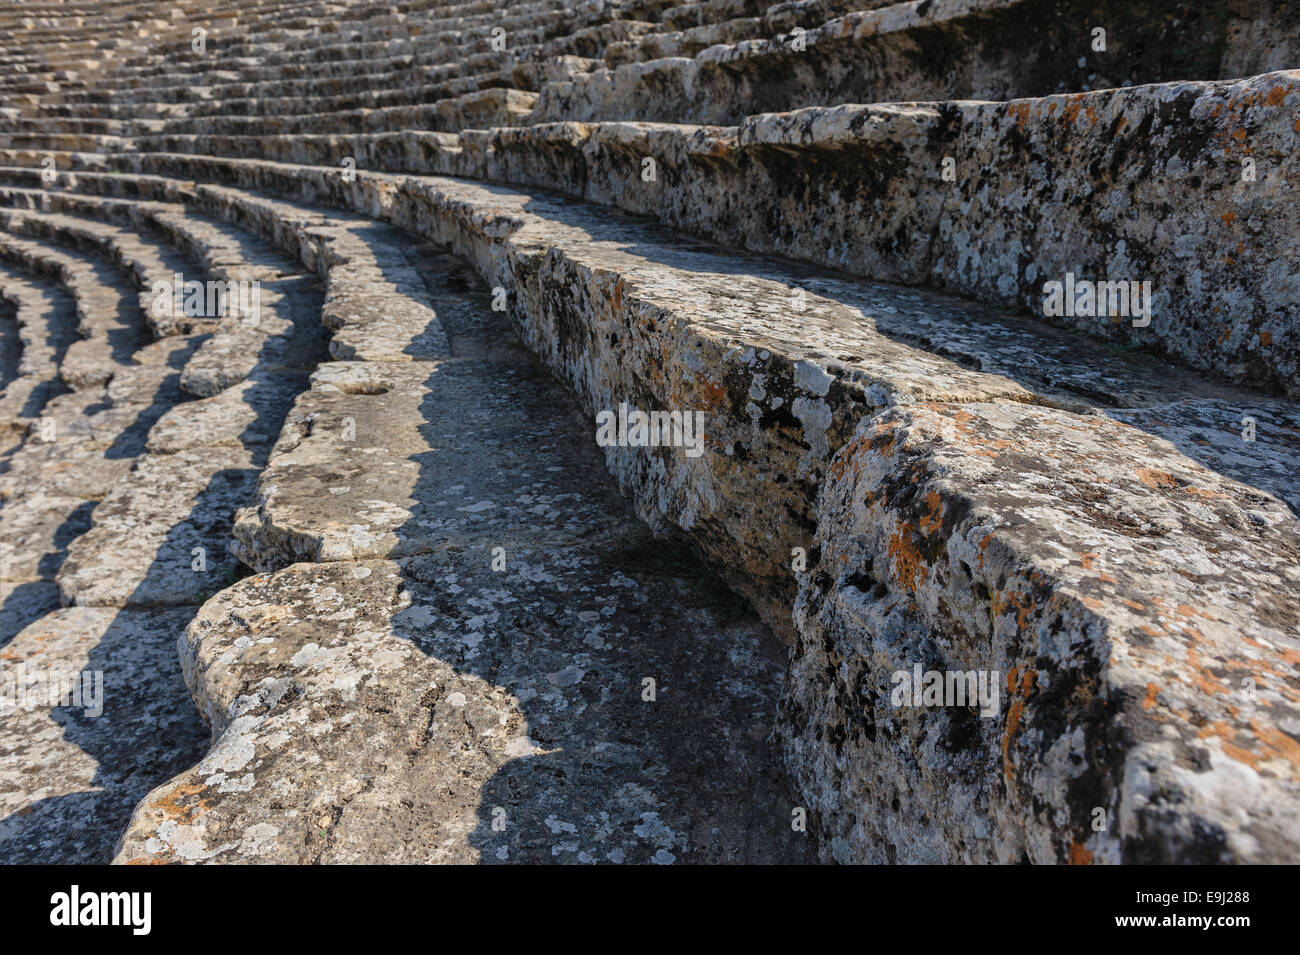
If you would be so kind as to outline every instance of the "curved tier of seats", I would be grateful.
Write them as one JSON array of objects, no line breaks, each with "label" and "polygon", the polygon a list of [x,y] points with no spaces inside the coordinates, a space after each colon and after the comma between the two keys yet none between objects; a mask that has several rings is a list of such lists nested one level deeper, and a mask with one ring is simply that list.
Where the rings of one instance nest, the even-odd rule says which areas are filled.
[{"label": "curved tier of seats", "polygon": [[[780,862],[1282,862],[1300,859],[1300,336],[1295,244],[1300,15],[1283,0],[914,0],[743,1],[266,3],[25,5],[0,13],[13,38],[0,47],[0,491],[6,618],[0,664],[101,669],[126,722],[55,721],[42,709],[0,714],[0,857],[138,862]],[[158,313],[159,290],[180,277],[259,285],[259,305],[220,316]],[[702,417],[697,444],[603,440],[596,424],[632,409]],[[972,674],[981,705],[899,699],[899,674]]]}]

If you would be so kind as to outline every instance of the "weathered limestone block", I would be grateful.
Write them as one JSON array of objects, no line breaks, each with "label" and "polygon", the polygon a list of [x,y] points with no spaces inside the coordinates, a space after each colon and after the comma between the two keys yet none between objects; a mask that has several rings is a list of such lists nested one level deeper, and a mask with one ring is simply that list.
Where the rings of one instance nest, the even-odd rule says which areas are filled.
[{"label": "weathered limestone block", "polygon": [[206,596],[229,583],[236,564],[227,550],[233,513],[251,499],[257,478],[248,451],[235,448],[206,448],[169,455],[145,455],[94,509],[94,526],[71,543],[57,579],[66,602],[82,606],[159,607],[201,603]]},{"label": "weathered limestone block", "polygon": [[[787,627],[795,588],[790,551],[810,545],[817,474],[861,417],[894,403],[922,400],[1005,400],[1038,402],[1083,411],[1109,407],[1138,407],[1215,395],[1183,373],[1113,350],[1099,352],[1037,324],[1003,321],[941,297],[848,282],[745,257],[725,256],[596,210],[452,180],[363,174],[351,185],[326,170],[197,157],[147,156],[147,168],[244,182],[292,196],[366,210],[452,246],[477,264],[487,284],[505,287],[526,343],[579,392],[589,411],[648,405],[646,410],[697,409],[706,412],[707,453],[697,460],[675,449],[610,448],[607,460],[648,521],[686,527],[737,588],[755,601],[775,628]],[[806,286],[805,312],[793,313],[795,291]],[[241,193],[229,189],[221,199],[238,207]],[[777,363],[765,371],[752,361]]]},{"label": "weathered limestone block", "polygon": [[[806,575],[795,614],[799,632],[778,730],[785,741],[787,763],[828,827],[823,854],[843,861],[904,862],[1274,862],[1296,857],[1300,831],[1293,808],[1300,783],[1295,696],[1300,538],[1294,513],[1277,499],[1195,464],[1161,440],[1118,422],[1025,406],[932,404],[901,408],[864,422],[836,458],[821,496],[820,560]],[[990,717],[975,706],[899,706],[893,673],[923,671],[984,671],[997,677]]]},{"label": "weathered limestone block", "polygon": [[[1295,70],[1233,82],[1191,82],[991,103],[956,103],[813,107],[791,113],[753,116],[730,128],[643,123],[561,123],[459,134],[346,135],[237,142],[214,137],[184,148],[329,165],[346,153],[372,169],[430,171],[555,189],[658,218],[733,246],[797,257],[877,279],[936,287],[1044,315],[1045,285],[1071,274],[1086,281],[1150,282],[1150,316],[1058,315],[1052,319],[1094,336],[1149,347],[1245,383],[1294,393],[1300,372],[1292,303],[1297,294],[1291,245],[1294,199],[1293,116],[1300,91]],[[642,180],[646,158],[657,163],[654,181]]]},{"label": "weathered limestone block", "polygon": [[[767,861],[807,859],[808,841],[790,828],[791,797],[779,790],[763,746],[781,658],[751,618],[733,618],[694,591],[682,565],[637,566],[663,545],[595,535],[556,562],[549,547],[533,548],[512,533],[507,540],[517,574],[492,574],[486,549],[388,562],[301,564],[243,581],[206,603],[186,635],[181,655],[197,704],[214,726],[214,746],[201,763],[144,798],[118,848],[117,862],[582,862]],[[642,677],[653,673],[664,690],[655,704],[642,701]]]},{"label": "weathered limestone block", "polygon": [[420,462],[432,452],[424,422],[441,380],[454,374],[454,363],[341,362],[324,364],[312,375],[312,387],[297,397],[259,480],[256,505],[241,512],[234,528],[235,552],[242,562],[261,571],[301,560],[321,561],[404,555],[430,549],[445,538],[436,531],[443,506]]},{"label": "weathered limestone block", "polygon": [[382,268],[366,265],[331,267],[328,290],[320,321],[333,332],[329,345],[330,355],[339,360],[374,361],[410,361],[435,359],[449,354],[446,335],[434,309],[426,303],[427,295],[414,269],[400,267]]},{"label": "weathered limestone block", "polygon": [[182,402],[164,413],[148,432],[147,451],[156,454],[172,454],[180,451],[208,447],[268,448],[278,437],[278,430],[284,409],[290,406],[295,396],[307,386],[307,375],[274,371],[264,373],[260,371],[210,398]]},{"label": "weathered limestone block", "polygon": [[[467,133],[434,149],[416,168],[556,189],[648,215],[732,245],[794,256],[874,278],[942,288],[1044,315],[1045,282],[1076,279],[1152,283],[1149,325],[1086,314],[1053,318],[1088,334],[1148,346],[1241,381],[1294,393],[1300,380],[1300,352],[1291,304],[1300,292],[1291,268],[1295,182],[1292,127],[1300,90],[1300,74],[1289,71],[1232,83],[1184,83],[992,103],[816,107],[792,113],[749,117],[737,127],[689,127],[639,123],[564,124]],[[640,177],[646,157],[658,164],[655,182]],[[952,181],[944,178],[944,162],[951,161]]]},{"label": "weathered limestone block", "polygon": [[[821,24],[807,23],[804,36],[772,35],[712,46],[693,56],[673,56],[597,70],[543,86],[531,122],[626,120],[731,124],[751,115],[827,104],[906,102],[920,100],[996,100],[1181,80],[1233,77],[1247,60],[1294,68],[1300,49],[1294,24],[1284,4],[1270,4],[1241,14],[1189,0],[1152,5],[1110,0],[920,0],[855,11]],[[1094,51],[1092,28],[1105,23],[1106,50]],[[1255,36],[1246,39],[1234,26],[1252,24]],[[1251,49],[1262,33],[1268,35],[1262,49]]]},{"label": "weathered limestone block", "polygon": [[88,390],[54,397],[41,408],[41,419],[51,429],[43,435],[40,423],[28,433],[22,445],[6,458],[4,471],[0,475],[0,500],[8,501],[33,491],[98,501],[130,467],[143,435],[134,434],[142,422],[147,427],[150,412],[138,405],[111,406],[104,392]]},{"label": "weathered limestone block", "polygon": [[52,493],[37,486],[19,497],[10,497],[0,511],[0,580],[21,581],[50,579],[64,559],[70,542],[90,526],[90,511],[94,505],[80,497]]},{"label": "weathered limestone block", "polygon": [[[189,763],[203,749],[207,733],[185,692],[175,642],[191,616],[191,610],[147,611],[73,607],[53,611],[31,623],[0,648],[0,681],[25,681],[32,691],[23,697],[24,706],[0,710],[0,859],[6,864],[106,864],[111,858],[115,841],[137,801],[155,785]],[[47,676],[76,679],[84,693],[50,706]],[[6,600],[6,614],[16,609]]]},{"label": "weathered limestone block", "polygon": [[227,306],[231,314],[218,320],[211,335],[186,363],[181,376],[181,387],[191,394],[209,398],[235,385],[256,372],[308,372],[325,353],[327,333],[321,326],[319,283],[313,275],[258,285],[256,289],[247,288],[239,294],[249,299],[249,314],[239,314],[239,306]]}]

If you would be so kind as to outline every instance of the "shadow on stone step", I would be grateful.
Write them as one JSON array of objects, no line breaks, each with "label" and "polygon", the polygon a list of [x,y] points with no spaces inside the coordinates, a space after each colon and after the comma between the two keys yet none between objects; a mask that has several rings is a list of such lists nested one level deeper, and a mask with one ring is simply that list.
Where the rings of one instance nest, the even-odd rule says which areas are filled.
[{"label": "shadow on stone step", "polygon": [[[403,564],[413,608],[430,619],[415,642],[424,652],[509,693],[511,708],[526,720],[526,744],[481,785],[447,798],[477,800],[478,824],[468,839],[482,863],[798,862],[816,860],[815,836],[790,825],[797,802],[769,742],[788,651],[677,537],[654,538],[619,492],[594,441],[594,424],[573,398],[521,344],[472,271],[439,258],[439,272],[425,279],[457,358],[429,375],[417,425],[427,451],[418,454],[417,499],[437,505],[416,513],[397,536],[411,540],[442,536],[446,545]],[[437,724],[432,718],[439,691],[431,689],[429,745],[445,759],[462,750],[460,727]]]},{"label": "shadow on stone step", "polygon": [[[177,374],[166,376],[155,397],[104,453],[105,457],[139,457],[142,465],[159,468],[148,483],[141,479],[140,463],[126,480],[135,480],[134,494],[102,501],[94,517],[114,521],[114,533],[69,569],[61,553],[42,563],[43,574],[71,569],[72,586],[87,593],[87,602],[109,605],[29,610],[33,627],[43,630],[19,649],[24,655],[36,643],[29,666],[39,667],[42,647],[61,648],[79,663],[81,673],[103,673],[103,713],[88,717],[83,708],[64,706],[9,714],[5,743],[12,753],[45,747],[39,770],[22,777],[23,791],[58,790],[83,783],[91,788],[38,800],[0,820],[0,863],[108,863],[137,802],[160,783],[190,767],[207,750],[209,731],[194,707],[182,676],[176,644],[202,601],[242,576],[242,570],[226,549],[235,510],[253,499],[257,475],[293,401],[271,377],[257,378],[242,398],[255,413],[238,437],[249,468],[213,470],[187,502],[176,497],[184,481],[168,482],[167,468],[181,461],[183,453],[147,455],[145,442],[151,428],[181,397],[176,383],[180,369],[197,348],[198,338],[168,358]],[[86,528],[79,509],[77,527],[70,521],[55,538],[76,540]],[[160,522],[172,521],[151,554],[147,543]],[[221,449],[198,448],[200,469],[205,456],[218,461]],[[203,570],[195,570],[195,546],[204,547]],[[177,520],[168,514],[168,502],[184,511]],[[303,352],[304,360],[320,360],[324,354]],[[135,581],[134,587],[114,588],[119,581]]]}]

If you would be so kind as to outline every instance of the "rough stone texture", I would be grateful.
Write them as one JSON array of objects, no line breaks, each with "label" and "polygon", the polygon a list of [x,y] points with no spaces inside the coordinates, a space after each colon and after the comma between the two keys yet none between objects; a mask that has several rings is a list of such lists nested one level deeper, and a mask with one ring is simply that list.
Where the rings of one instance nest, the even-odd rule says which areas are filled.
[{"label": "rough stone texture", "polygon": [[268,447],[279,435],[272,430],[276,412],[291,403],[294,396],[306,386],[306,377],[299,375],[271,372],[246,379],[211,397],[179,404],[160,417],[148,432],[147,450],[155,454],[169,454],[202,447],[242,447],[252,449]]},{"label": "rough stone texture", "polygon": [[[188,633],[182,657],[197,701],[219,735],[199,766],[148,795],[124,836],[116,861],[331,862],[619,862],[788,861],[808,857],[809,837],[790,831],[791,798],[774,787],[767,746],[771,693],[780,682],[781,660],[761,628],[719,593],[720,608],[708,610],[682,563],[647,572],[661,545],[605,531],[560,561],[501,530],[515,573],[492,574],[488,550],[477,547],[407,562],[304,564],[242,582],[208,603]],[[653,704],[641,699],[643,677],[657,678],[661,693]],[[574,505],[561,494],[550,496],[562,514]],[[503,809],[504,832],[491,829],[496,807]],[[607,510],[584,503],[608,527]]]},{"label": "rough stone texture", "polygon": [[[480,288],[465,290],[474,306],[454,310],[447,275],[428,280],[458,354],[444,361],[332,362],[321,366],[291,412],[261,479],[260,502],[236,526],[240,558],[260,569],[288,568],[242,581],[205,604],[181,648],[188,684],[214,731],[214,746],[201,763],[145,798],[118,848],[118,862],[762,862],[810,859],[815,842],[789,825],[795,803],[766,743],[784,654],[779,642],[677,544],[654,541],[618,496],[561,389],[513,342]],[[642,699],[646,677],[655,680],[656,699]],[[398,562],[357,559],[406,555]],[[347,283],[331,269],[329,286]],[[491,566],[498,546],[505,565]]]},{"label": "rough stone texture", "polygon": [[[57,579],[66,602],[84,606],[146,607],[201,603],[206,596],[228,583],[235,564],[227,547],[233,513],[251,497],[256,473],[246,450],[220,448],[143,457],[94,509],[94,526],[71,543]],[[206,568],[203,572],[191,569],[196,559],[193,548],[203,548]]]},{"label": "rough stone texture", "polygon": [[144,611],[76,607],[50,611],[0,647],[0,682],[52,673],[65,676],[102,672],[102,714],[92,717],[84,705],[49,706],[46,699],[27,698],[25,707],[0,707],[0,861],[8,865],[25,863],[104,864],[110,861],[117,835],[132,807],[150,788],[188,763],[206,742],[206,730],[185,693],[175,646],[193,610]]},{"label": "rough stone texture", "polygon": [[[1072,274],[1093,281],[1150,281],[1153,315],[1145,327],[1103,316],[1057,319],[1087,334],[1151,348],[1239,381],[1295,394],[1300,380],[1300,334],[1295,327],[1292,223],[1295,201],[1294,116],[1300,97],[1300,74],[1289,70],[1234,83],[1185,83],[990,103],[946,103],[822,107],[751,117],[732,127],[704,127],[642,123],[561,123],[421,137],[360,135],[204,144],[216,152],[324,164],[345,153],[371,169],[426,171],[558,190],[646,215],[735,246],[796,257],[877,279],[934,287],[1043,314],[1044,284]],[[646,157],[658,164],[653,183],[640,177]],[[955,182],[943,179],[943,161],[952,160]],[[1178,229],[1166,225],[1173,209],[1182,210]],[[1244,160],[1255,162],[1253,181],[1244,180]]]},{"label": "rough stone texture", "polygon": [[[842,861],[1273,862],[1295,857],[1300,837],[1293,806],[1300,779],[1295,681],[1300,654],[1296,520],[1279,500],[1188,461],[1166,442],[1112,421],[1043,409],[982,404],[931,404],[892,411],[865,422],[837,456],[821,495],[820,563],[811,569],[795,612],[800,631],[779,728],[793,772],[831,827],[830,853]],[[1002,702],[991,719],[972,708],[893,706],[891,673],[923,670],[994,671],[1001,677]],[[1096,806],[1106,811],[1106,831],[1092,831]]]},{"label": "rough stone texture", "polygon": [[[793,35],[768,36],[712,46],[691,58],[678,56],[595,71],[546,86],[531,117],[535,121],[632,119],[730,124],[747,115],[832,103],[894,102],[921,99],[1009,99],[1055,92],[1061,88],[1084,90],[1224,75],[1244,62],[1249,43],[1236,46],[1230,27],[1239,20],[1276,25],[1293,20],[1283,3],[1270,4],[1244,18],[1191,0],[1153,5],[1107,0],[915,0],[851,13],[818,25],[812,20],[798,50]],[[1271,50],[1261,60],[1293,67],[1297,57],[1296,36],[1268,31]],[[1103,53],[1092,49],[1092,27],[1106,24],[1107,48]]]},{"label": "rough stone texture", "polygon": [[[210,50],[191,50],[183,22],[81,6],[1,14],[0,155],[0,519],[5,638],[23,652],[89,620],[153,620],[155,604],[191,623],[180,645],[188,688],[215,732],[212,749],[167,763],[142,729],[79,750],[106,754],[94,776],[124,780],[91,814],[96,858],[127,823],[126,793],[162,783],[131,815],[118,861],[727,861],[1276,862],[1300,859],[1296,806],[1300,416],[1296,409],[1294,126],[1300,15],[1284,0],[1142,3],[1113,0],[699,0],[527,0],[504,8],[475,0],[449,5],[334,5],[328,12],[269,3],[187,14],[212,28]],[[60,825],[92,844],[63,809],[37,815],[32,793],[82,793],[93,767],[50,736],[48,746],[7,749],[1,771],[44,787],[9,790],[0,834],[22,860],[58,856]],[[145,290],[176,268],[272,289],[259,322],[151,316]],[[1076,277],[1153,282],[1152,324],[1085,318],[1039,322],[1046,281]],[[704,414],[703,449],[591,447],[593,414],[621,407]],[[896,706],[891,676],[912,668],[996,671],[992,706]],[[187,592],[192,544],[223,579]],[[175,680],[155,687],[165,714],[186,709]],[[760,624],[709,575],[715,571],[759,612]],[[810,809],[813,833],[790,830],[793,807]],[[63,597],[124,606],[51,609]],[[643,677],[658,679],[658,701],[640,698]]]},{"label": "rough stone texture", "polygon": [[[251,497],[256,463],[264,458],[293,397],[307,379],[256,367],[230,398],[185,403],[180,383],[207,339],[200,333],[114,350],[105,384],[46,399],[0,467],[0,540],[3,544],[3,679],[54,669],[66,676],[81,669],[104,670],[105,713],[75,716],[67,707],[12,708],[7,699],[0,717],[0,772],[4,818],[0,820],[0,857],[9,862],[106,862],[134,804],[150,787],[192,762],[205,735],[180,678],[174,643],[199,602],[233,580],[234,562],[227,548],[233,513]],[[62,282],[77,305],[83,331],[97,296],[115,294],[119,277],[136,276],[146,248],[158,250],[154,262],[179,261],[181,252],[140,242],[100,221],[41,213],[39,240],[22,245],[23,263]],[[235,241],[250,272],[288,280],[271,297],[277,311],[299,317],[271,322],[279,337],[298,341],[322,335],[308,318],[321,302],[315,278],[293,279],[293,264],[253,238],[173,214],[171,235],[190,237],[186,249],[217,267],[221,251]],[[43,288],[6,282],[4,290],[25,308],[23,334],[35,345],[27,377],[63,376],[74,349],[59,350],[58,312],[40,316],[49,326],[48,344],[26,333],[33,330]],[[124,343],[141,341],[145,310],[134,296],[116,296]],[[111,219],[110,209],[83,202],[77,211]],[[100,606],[56,610],[61,598]],[[83,251],[107,257],[106,273],[95,259],[80,259]],[[196,545],[205,548],[203,571],[194,568]],[[142,610],[154,606],[179,606],[175,611]]]}]

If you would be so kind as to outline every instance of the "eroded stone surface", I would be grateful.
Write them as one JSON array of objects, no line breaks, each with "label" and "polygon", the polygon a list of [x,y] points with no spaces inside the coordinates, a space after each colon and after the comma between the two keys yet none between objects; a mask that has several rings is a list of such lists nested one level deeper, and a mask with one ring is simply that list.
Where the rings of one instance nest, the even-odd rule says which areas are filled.
[{"label": "eroded stone surface", "polygon": [[[379,11],[339,9],[337,29],[317,32],[267,6],[221,22],[221,58],[186,55],[176,24],[62,9],[14,20],[17,49],[0,43],[0,258],[61,285],[56,294],[0,273],[24,354],[0,366],[5,640],[71,648],[112,614],[115,621],[155,619],[139,609],[74,608],[50,614],[59,569],[80,600],[151,604],[204,599],[174,585],[192,572],[174,546],[228,537],[242,481],[250,504],[236,524],[239,557],[272,573],[218,587],[182,643],[187,675],[216,747],[139,806],[119,857],[126,861],[666,861],[800,858],[763,727],[781,666],[767,635],[679,551],[673,527],[795,644],[780,731],[826,858],[873,861],[1290,861],[1296,857],[1297,420],[1291,130],[1300,19],[1283,3],[1130,5],[1119,0],[657,0]],[[35,773],[55,805],[11,791],[0,834],[19,859],[58,853],[50,838],[85,803],[92,766],[120,827],[125,793],[158,766],[153,738],[57,743],[0,760],[9,778]],[[183,263],[209,275],[311,289],[257,329],[204,317],[152,320],[177,347],[141,346],[150,282]],[[590,445],[593,413],[623,407],[701,412],[699,456],[665,448],[611,447],[604,454],[656,543],[611,493]],[[996,313],[1040,309],[1044,282],[1076,277],[1153,280],[1151,325],[1076,317],[1058,322],[1093,339]],[[997,668],[994,711],[894,707],[889,676],[909,665]],[[583,401],[582,420],[493,323],[488,289],[529,346]],[[983,299],[986,307],[778,261],[772,254]],[[533,191],[537,186],[658,218],[709,243]],[[192,541],[181,502],[235,464],[229,495],[208,485],[189,516],[204,526]],[[1155,348],[1211,374],[1192,376],[1132,348]],[[526,184],[526,192],[432,177],[436,173]],[[67,441],[44,447],[39,415],[64,428]],[[1105,23],[1109,46],[1089,50],[1086,23]],[[637,674],[654,671],[660,696],[646,701]],[[492,27],[506,30],[503,50],[485,44]]]},{"label": "eroded stone surface", "polygon": [[[1294,737],[1300,536],[1292,510],[1273,497],[1194,464],[1160,439],[1113,421],[1033,408],[970,404],[902,408],[865,422],[838,455],[823,490],[819,564],[809,569],[795,614],[799,630],[779,728],[790,767],[832,830],[823,851],[838,860],[883,862],[1276,861],[1294,857],[1300,838],[1292,806],[1300,776]],[[924,670],[995,673],[1000,698],[988,719],[972,706],[899,706],[892,674]],[[1099,808],[1108,824],[1098,833],[1092,823]]]},{"label": "eroded stone surface", "polygon": [[[115,841],[134,805],[149,789],[187,763],[205,745],[207,733],[185,692],[175,645],[193,611],[187,609],[160,612],[74,607],[53,611],[34,621],[0,648],[0,682],[16,687],[21,679],[30,689],[21,696],[23,706],[0,706],[0,860],[7,864],[105,864],[111,859]],[[48,690],[50,673],[85,688],[79,699],[69,695],[51,707]]]},{"label": "eroded stone surface", "polygon": [[[513,571],[492,573],[490,552],[478,546],[409,561],[299,565],[242,582],[208,603],[189,631],[182,657],[198,703],[219,733],[213,748],[198,766],[148,795],[124,836],[116,861],[303,862],[621,862],[786,861],[807,858],[809,838],[790,829],[791,798],[774,787],[766,744],[771,700],[783,664],[760,626],[721,594],[702,600],[685,562],[664,565],[652,555],[663,545],[606,533],[563,555],[508,537]],[[655,703],[641,700],[646,676],[660,686]]]},{"label": "eroded stone surface", "polygon": [[[234,512],[251,498],[257,477],[248,452],[241,448],[208,448],[167,455],[146,455],[94,509],[94,526],[71,543],[57,580],[67,602],[85,606],[143,607],[201,603],[205,597],[229,582],[235,564],[227,546]],[[200,556],[194,550],[201,547],[203,570],[193,569]]]}]

